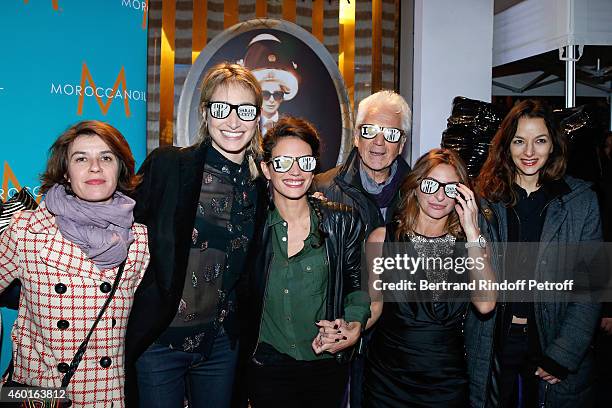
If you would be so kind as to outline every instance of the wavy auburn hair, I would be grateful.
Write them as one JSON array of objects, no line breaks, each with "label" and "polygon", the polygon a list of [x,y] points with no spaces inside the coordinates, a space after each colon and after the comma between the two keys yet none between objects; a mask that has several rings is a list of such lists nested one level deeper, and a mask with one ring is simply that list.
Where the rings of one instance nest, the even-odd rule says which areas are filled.
[{"label": "wavy auburn hair", "polygon": [[552,143],[553,149],[546,162],[539,172],[538,185],[561,178],[565,173],[567,162],[567,148],[566,141],[560,130],[559,125],[550,108],[541,101],[528,99],[515,105],[502,122],[490,146],[488,156],[480,172],[476,182],[476,193],[491,202],[501,202],[510,207],[516,205],[518,198],[512,187],[518,173],[510,152],[510,145],[517,131],[518,123],[521,118],[540,118],[544,120]]},{"label": "wavy auburn hair", "polygon": [[[398,224],[395,239],[399,240],[408,233],[414,232],[421,212],[417,197],[417,192],[420,188],[419,186],[422,179],[427,177],[434,168],[441,164],[446,164],[453,167],[459,179],[459,182],[471,189],[466,167],[464,163],[457,153],[449,149],[433,149],[418,159],[413,168],[402,184],[400,191],[401,200],[394,218]],[[457,238],[465,238],[457,212],[453,209],[446,220],[445,230]]]}]

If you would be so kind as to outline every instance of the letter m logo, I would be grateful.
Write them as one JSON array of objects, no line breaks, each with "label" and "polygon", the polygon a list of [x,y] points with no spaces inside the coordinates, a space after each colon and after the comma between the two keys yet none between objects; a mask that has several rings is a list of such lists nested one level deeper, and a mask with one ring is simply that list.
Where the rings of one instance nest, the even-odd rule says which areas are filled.
[{"label": "letter m logo", "polygon": [[[106,92],[107,99],[106,103],[98,93],[98,89],[95,84],[86,63],[83,62],[80,86],[80,91],[78,104],[77,115],[82,115],[86,84],[88,81],[93,89],[93,95],[94,95],[103,115],[106,115],[112,102],[118,91],[119,85],[122,85],[123,91],[127,91],[124,66],[122,66],[114,84],[110,96]],[[126,117],[130,117],[131,113],[130,112],[128,97],[124,94],[122,97],[124,104]]]}]

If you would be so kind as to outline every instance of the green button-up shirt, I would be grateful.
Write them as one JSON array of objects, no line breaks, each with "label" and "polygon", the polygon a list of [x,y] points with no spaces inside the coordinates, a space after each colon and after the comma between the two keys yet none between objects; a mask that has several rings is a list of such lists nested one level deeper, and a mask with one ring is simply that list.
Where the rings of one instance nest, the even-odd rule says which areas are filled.
[{"label": "green button-up shirt", "polygon": [[[317,232],[319,221],[313,209],[310,213],[311,225],[309,235],[304,241],[304,248],[293,256],[288,258],[288,224],[280,215],[276,208],[268,214],[267,224],[272,230],[271,236],[273,253],[267,285],[259,341],[271,345],[278,351],[288,355],[297,360],[308,361],[329,358],[333,358],[333,354],[325,353],[316,355],[310,346],[318,331],[315,321],[325,319],[329,268],[324,244],[317,248],[313,248],[319,241]],[[365,323],[370,315],[370,304],[368,294],[362,291],[355,291],[347,295],[344,300],[344,318],[347,322],[360,321],[365,328]]]},{"label": "green button-up shirt", "polygon": [[314,360],[333,357],[327,352],[317,356],[311,348],[311,343],[319,331],[314,322],[325,318],[325,302],[327,294],[328,267],[324,245],[317,248],[313,248],[319,241],[317,233],[318,219],[311,209],[311,226],[309,236],[305,239],[303,250],[288,258],[288,227],[276,208],[269,213],[267,223],[273,229],[271,234],[273,254],[266,291],[260,337],[260,341],[270,344],[278,351],[299,360]]}]

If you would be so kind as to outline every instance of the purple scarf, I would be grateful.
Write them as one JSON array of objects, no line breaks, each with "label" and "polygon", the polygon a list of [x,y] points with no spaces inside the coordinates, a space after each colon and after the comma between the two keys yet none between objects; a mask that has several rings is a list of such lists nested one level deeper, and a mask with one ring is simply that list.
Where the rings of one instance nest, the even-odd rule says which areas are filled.
[{"label": "purple scarf", "polygon": [[55,216],[57,226],[64,237],[81,248],[88,258],[100,269],[108,269],[116,267],[126,259],[129,245],[135,240],[130,229],[134,220],[133,216],[134,200],[117,191],[114,195],[111,203],[107,204],[89,202],[82,200],[75,196],[67,194],[64,186],[56,184],[47,193],[45,201],[47,209]]}]

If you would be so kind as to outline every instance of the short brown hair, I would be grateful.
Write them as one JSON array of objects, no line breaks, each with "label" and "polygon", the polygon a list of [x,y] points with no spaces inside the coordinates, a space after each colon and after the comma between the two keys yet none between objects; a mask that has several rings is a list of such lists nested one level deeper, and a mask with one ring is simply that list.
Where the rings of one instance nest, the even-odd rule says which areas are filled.
[{"label": "short brown hair", "polygon": [[477,178],[476,186],[478,195],[492,202],[501,202],[508,206],[513,206],[517,203],[518,198],[512,186],[516,179],[517,171],[510,152],[510,145],[517,131],[518,123],[521,118],[543,118],[553,145],[553,150],[544,166],[539,171],[538,182],[539,186],[546,182],[559,179],[564,175],[567,164],[567,150],[565,137],[561,132],[557,121],[550,107],[540,101],[527,99],[514,106],[504,119],[492,141],[487,158]]},{"label": "short brown hair", "polygon": [[282,138],[287,137],[295,137],[305,142],[311,147],[314,157],[319,161],[320,138],[316,128],[309,122],[303,119],[287,115],[280,118],[272,128],[268,130],[263,140],[262,146],[263,162],[267,163],[271,160],[273,147],[274,148]]},{"label": "short brown hair", "polygon": [[[410,232],[414,232],[417,224],[420,208],[417,199],[417,190],[422,179],[426,177],[437,165],[443,164],[447,164],[453,167],[461,183],[470,188],[470,183],[466,167],[464,163],[457,153],[449,149],[438,149],[431,150],[418,159],[413,168],[402,184],[400,190],[401,200],[394,218],[398,223],[398,225],[395,239],[399,240],[406,234]],[[458,238],[464,238],[464,233],[458,216],[455,210],[450,213],[445,226],[445,230],[449,233]]]},{"label": "short brown hair", "polygon": [[135,162],[129,145],[122,134],[114,127],[106,123],[95,120],[80,121],[69,128],[57,138],[49,150],[49,156],[45,172],[41,176],[41,192],[46,193],[55,183],[70,187],[66,177],[69,162],[68,153],[69,148],[76,138],[83,135],[98,136],[106,143],[117,158],[119,174],[118,178],[117,189],[123,193],[128,194],[132,192],[140,181],[140,177],[135,174]]}]

